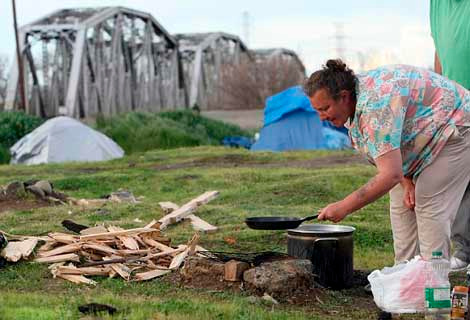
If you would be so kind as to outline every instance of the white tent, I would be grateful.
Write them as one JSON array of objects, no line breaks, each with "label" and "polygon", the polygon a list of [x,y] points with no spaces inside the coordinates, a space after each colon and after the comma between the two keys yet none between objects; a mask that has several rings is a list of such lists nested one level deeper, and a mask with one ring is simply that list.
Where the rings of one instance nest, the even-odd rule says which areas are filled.
[{"label": "white tent", "polygon": [[123,157],[124,151],[112,140],[103,134],[91,128],[72,118],[60,116],[49,120],[21,139],[14,145],[10,148],[12,164],[26,164],[57,163],[71,161],[103,161]]}]

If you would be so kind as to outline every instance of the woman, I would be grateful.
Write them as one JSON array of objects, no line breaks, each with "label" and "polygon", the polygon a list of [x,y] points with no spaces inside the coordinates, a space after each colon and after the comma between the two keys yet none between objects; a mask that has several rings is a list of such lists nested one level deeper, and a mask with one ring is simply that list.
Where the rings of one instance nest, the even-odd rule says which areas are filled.
[{"label": "woman", "polygon": [[390,211],[396,263],[410,259],[417,254],[429,259],[433,251],[440,250],[448,260],[450,251],[450,230],[470,177],[470,92],[458,84],[428,70],[404,65],[398,65],[382,67],[357,76],[340,60],[328,60],[323,69],[313,73],[305,84],[304,89],[322,120],[328,120],[338,127],[344,125],[348,128],[353,147],[366,156],[376,167],[378,172],[369,182],[342,200],[329,205],[319,211],[319,220],[341,221],[349,214],[378,199],[386,193],[390,192]]}]

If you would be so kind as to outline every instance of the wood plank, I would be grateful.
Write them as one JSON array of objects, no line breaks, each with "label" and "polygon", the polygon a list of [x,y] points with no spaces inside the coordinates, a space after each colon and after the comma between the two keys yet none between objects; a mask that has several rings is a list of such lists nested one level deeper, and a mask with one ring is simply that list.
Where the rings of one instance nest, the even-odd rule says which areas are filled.
[{"label": "wood plank", "polygon": [[22,258],[26,258],[30,256],[36,246],[38,242],[38,239],[33,238],[21,241],[8,242],[7,246],[0,252],[0,256],[4,257],[8,261],[12,262],[16,262]]},{"label": "wood plank", "polygon": [[168,251],[170,251],[174,249],[170,247],[156,241],[149,237],[143,236],[140,238],[148,245],[155,248],[163,252]]},{"label": "wood plank", "polygon": [[[121,241],[124,246],[125,247],[131,250],[139,250],[139,246],[136,240],[131,237],[125,236],[117,236],[117,238]],[[113,232],[124,231],[124,229],[119,227],[110,226],[108,229],[109,232]]]},{"label": "wood plank", "polygon": [[198,231],[202,231],[208,233],[212,233],[218,230],[217,226],[212,225],[200,218],[193,214],[189,214],[185,219],[191,220],[191,224],[194,230]]},{"label": "wood plank", "polygon": [[35,262],[42,263],[52,263],[70,261],[79,262],[79,257],[78,255],[73,253],[68,253],[70,254],[66,254],[48,257],[38,258],[34,259]]},{"label": "wood plank", "polygon": [[161,223],[159,221],[153,220],[145,226],[145,228],[149,228],[158,229],[159,231]]},{"label": "wood plank", "polygon": [[38,252],[42,252],[51,250],[55,248],[58,243],[55,241],[46,241],[46,243],[40,247],[39,246]]},{"label": "wood plank", "polygon": [[149,254],[155,251],[155,249],[150,248],[150,249],[132,250],[124,250],[126,249],[120,250],[116,250],[116,253],[119,255],[124,256],[135,255],[133,256],[140,255],[144,255]]},{"label": "wood plank", "polygon": [[58,242],[68,244],[70,244],[78,241],[80,239],[76,236],[70,235],[71,234],[59,233],[50,233],[49,236],[51,238]]},{"label": "wood plank", "polygon": [[103,252],[107,254],[117,254],[117,251],[114,249],[108,246],[101,244],[90,243],[86,243],[82,246],[84,250],[85,249],[91,249],[96,251]]},{"label": "wood plank", "polygon": [[160,219],[161,224],[160,229],[162,230],[166,228],[170,224],[175,223],[181,220],[187,216],[191,214],[200,206],[214,199],[219,195],[219,191],[208,191],[194,199],[185,204],[178,209]]},{"label": "wood plank", "polygon": [[77,284],[86,284],[95,285],[98,284],[94,281],[83,276],[84,275],[80,275],[62,274],[58,273],[56,276],[63,279],[70,281]]},{"label": "wood plank", "polygon": [[[110,264],[109,267],[124,279],[127,280],[129,280],[131,276],[131,271],[128,267],[123,264],[119,263],[112,263],[114,264]],[[108,261],[114,260],[113,257],[104,257],[103,260]]]},{"label": "wood plank", "polygon": [[75,252],[80,250],[81,249],[81,245],[77,243],[71,243],[73,244],[64,245],[49,251],[40,252],[37,257],[47,257],[54,256],[62,254]]},{"label": "wood plank", "polygon": [[171,262],[169,268],[170,270],[174,270],[179,268],[184,261],[185,259],[188,255],[190,249],[188,248],[185,249],[185,250],[174,257]]},{"label": "wood plank", "polygon": [[60,266],[56,268],[56,272],[63,274],[87,275],[92,276],[107,276],[109,273],[109,268],[105,267],[99,268],[101,267],[90,267],[80,268],[68,266]]},{"label": "wood plank", "polygon": [[231,261],[226,262],[224,266],[224,280],[234,282],[238,281],[242,281],[243,274],[246,270],[250,268],[249,264],[245,262],[233,260],[229,260]]},{"label": "wood plank", "polygon": [[80,235],[88,235],[104,233],[105,233],[109,231],[103,226],[94,226],[96,227],[91,227],[80,231]]},{"label": "wood plank", "polygon": [[134,280],[139,281],[143,281],[148,280],[165,275],[171,272],[171,270],[166,270],[157,269],[146,272],[144,272],[135,274],[134,279]]},{"label": "wood plank", "polygon": [[156,254],[150,254],[144,257],[128,257],[108,260],[106,261],[96,261],[85,263],[80,267],[86,267],[116,263],[125,263],[137,261],[141,261],[144,262],[155,258],[172,255],[173,254],[177,254],[187,249],[187,245],[181,245],[176,249],[174,249],[171,251],[155,253]]},{"label": "wood plank", "polygon": [[96,239],[103,239],[111,237],[115,237],[123,235],[131,235],[155,231],[155,229],[149,228],[137,228],[133,229],[129,229],[121,231],[109,232],[96,234],[80,236],[80,241]]},{"label": "wood plank", "polygon": [[176,204],[172,202],[160,202],[158,203],[160,207],[164,212],[166,214],[168,214],[174,211],[175,210],[179,209],[179,206]]}]

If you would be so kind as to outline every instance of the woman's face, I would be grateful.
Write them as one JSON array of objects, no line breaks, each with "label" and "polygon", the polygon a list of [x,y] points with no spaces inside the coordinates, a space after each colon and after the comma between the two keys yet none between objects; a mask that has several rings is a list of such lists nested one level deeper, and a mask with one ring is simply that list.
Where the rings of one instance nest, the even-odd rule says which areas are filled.
[{"label": "woman's face", "polygon": [[351,96],[350,92],[346,90],[342,90],[338,99],[334,100],[329,93],[328,90],[323,88],[324,89],[317,90],[314,95],[310,99],[311,103],[313,107],[319,114],[320,120],[326,120],[332,123],[335,127],[340,127],[344,125],[350,116],[351,117],[354,113],[354,105],[351,100]]}]

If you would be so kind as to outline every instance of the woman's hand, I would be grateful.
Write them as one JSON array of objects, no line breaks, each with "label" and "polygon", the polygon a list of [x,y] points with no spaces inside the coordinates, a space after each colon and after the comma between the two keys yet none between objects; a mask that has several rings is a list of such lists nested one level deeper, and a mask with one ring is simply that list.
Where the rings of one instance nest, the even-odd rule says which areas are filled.
[{"label": "woman's hand", "polygon": [[341,201],[330,204],[324,208],[320,209],[318,213],[319,213],[318,220],[328,220],[336,223],[341,221],[342,220],[347,216],[349,212],[347,211],[342,202],[343,201]]},{"label": "woman's hand", "polygon": [[378,171],[376,175],[368,181],[368,183],[352,193],[342,200],[328,205],[324,208],[319,210],[319,215],[318,220],[329,220],[336,223],[344,219],[349,214],[359,209],[381,197],[403,180],[402,161],[400,149],[395,149],[375,159],[375,161]]},{"label": "woman's hand", "polygon": [[414,210],[415,204],[415,186],[412,180],[412,179],[404,177],[401,182],[401,184],[404,190],[403,202],[406,207],[411,210]]}]

